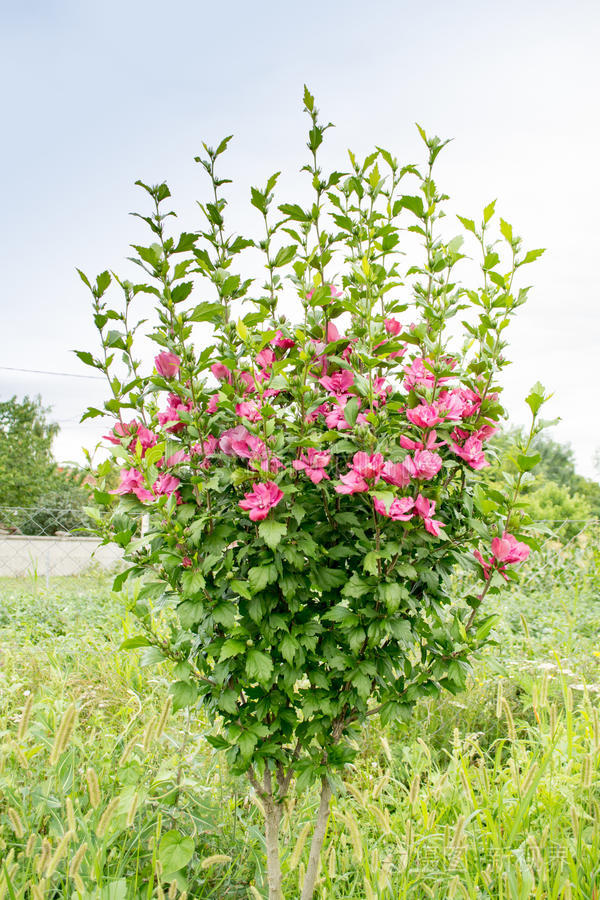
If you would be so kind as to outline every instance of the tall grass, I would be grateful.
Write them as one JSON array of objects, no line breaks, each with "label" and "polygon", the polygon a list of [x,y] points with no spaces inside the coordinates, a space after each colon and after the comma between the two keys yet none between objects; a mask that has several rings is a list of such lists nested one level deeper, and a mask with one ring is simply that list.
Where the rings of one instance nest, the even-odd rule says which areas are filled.
[{"label": "tall grass", "polygon": [[[502,602],[495,644],[477,661],[465,695],[422,703],[411,725],[384,731],[374,722],[364,737],[344,795],[335,798],[317,886],[320,898],[479,898],[598,898],[600,894],[600,648],[600,566],[596,543],[588,540],[525,574],[523,588],[513,588]],[[136,658],[117,651],[128,625],[121,603],[101,580],[55,579],[48,588],[4,580],[0,587],[0,898],[73,898],[107,900],[160,897],[241,898],[265,896],[263,849],[257,803],[243,782],[233,779],[202,737],[209,727],[200,714],[169,714],[165,669],[140,669]],[[291,798],[283,826],[285,897],[297,897],[308,853],[309,827],[318,798],[309,794]]]}]

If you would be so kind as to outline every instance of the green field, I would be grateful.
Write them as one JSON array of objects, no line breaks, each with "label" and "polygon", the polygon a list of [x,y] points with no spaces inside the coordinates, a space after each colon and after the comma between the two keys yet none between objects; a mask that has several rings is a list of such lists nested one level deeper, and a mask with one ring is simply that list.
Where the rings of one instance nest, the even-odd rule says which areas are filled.
[{"label": "green field", "polygon": [[[524,570],[520,587],[509,587],[500,604],[495,642],[475,664],[466,694],[422,703],[412,724],[382,730],[375,720],[363,737],[357,762],[347,773],[347,794],[335,798],[322,859],[318,896],[330,900],[346,898],[599,898],[600,892],[600,553],[596,539],[563,551],[556,545]],[[36,580],[0,581],[0,898],[79,898],[105,900],[160,897],[257,898],[265,896],[261,816],[245,781],[231,777],[220,757],[202,737],[212,727],[199,712],[165,715],[169,666],[140,667],[137,652],[119,652],[118,646],[133,626],[108,581],[95,578],[54,579],[49,589]],[[306,794],[292,800],[282,831],[286,900],[296,898],[309,847],[304,846],[317,798]]]}]

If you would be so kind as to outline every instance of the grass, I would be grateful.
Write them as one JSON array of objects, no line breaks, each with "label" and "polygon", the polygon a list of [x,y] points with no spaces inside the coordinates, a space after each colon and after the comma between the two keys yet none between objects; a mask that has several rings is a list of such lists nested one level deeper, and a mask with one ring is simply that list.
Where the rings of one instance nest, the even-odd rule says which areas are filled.
[{"label": "grass", "polygon": [[[421,704],[411,725],[383,730],[375,721],[364,734],[355,765],[348,772],[348,792],[333,802],[318,888],[321,900],[421,898],[600,898],[600,646],[600,556],[596,541],[560,552],[552,548],[524,573],[521,587],[510,587],[502,601],[495,643],[476,661],[466,694]],[[56,578],[48,589],[35,580],[0,581],[0,898],[115,900],[158,897],[257,898],[266,894],[260,814],[245,782],[234,779],[203,737],[210,727],[200,714],[170,713],[167,698],[169,673],[166,667],[140,668],[136,654],[117,651],[130,626],[108,583],[98,578]],[[307,834],[318,799],[310,794],[292,799],[282,829],[286,899],[297,897],[308,850]]]}]

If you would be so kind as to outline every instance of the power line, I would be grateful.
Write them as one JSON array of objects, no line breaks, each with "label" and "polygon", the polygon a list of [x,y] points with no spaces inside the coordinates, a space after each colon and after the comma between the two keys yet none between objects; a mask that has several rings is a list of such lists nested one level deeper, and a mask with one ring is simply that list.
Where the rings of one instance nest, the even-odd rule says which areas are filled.
[{"label": "power line", "polygon": [[21,368],[2,366],[0,366],[0,370],[37,374],[66,377],[99,380],[105,380],[100,376],[94,376],[72,373],[57,372],[42,370],[36,370]]}]

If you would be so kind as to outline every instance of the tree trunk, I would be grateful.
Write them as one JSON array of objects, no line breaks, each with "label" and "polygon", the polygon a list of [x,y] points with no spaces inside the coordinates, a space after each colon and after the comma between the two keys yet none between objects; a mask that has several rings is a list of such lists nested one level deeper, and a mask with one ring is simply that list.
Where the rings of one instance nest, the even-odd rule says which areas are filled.
[{"label": "tree trunk", "polygon": [[323,776],[320,803],[311,845],[307,869],[300,900],[312,900],[319,868],[320,858],[325,836],[329,814],[329,808],[331,796],[331,790],[327,778]]},{"label": "tree trunk", "polygon": [[269,900],[281,900],[281,886],[282,880],[278,838],[282,812],[282,806],[269,798],[264,802],[265,814],[265,833],[266,839],[267,873],[269,892]]}]

